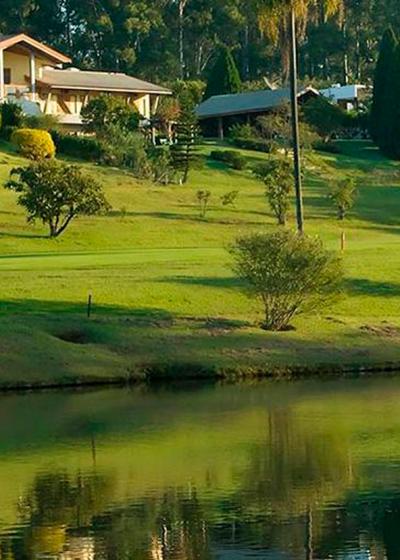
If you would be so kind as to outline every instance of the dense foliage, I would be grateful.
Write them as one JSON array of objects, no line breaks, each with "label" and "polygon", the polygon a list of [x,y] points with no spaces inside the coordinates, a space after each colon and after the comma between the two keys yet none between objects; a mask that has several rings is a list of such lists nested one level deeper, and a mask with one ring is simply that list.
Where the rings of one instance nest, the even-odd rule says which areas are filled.
[{"label": "dense foliage", "polygon": [[49,235],[54,238],[63,233],[73,219],[80,215],[93,215],[101,213],[109,209],[109,205],[104,196],[101,185],[91,176],[83,174],[77,166],[59,163],[55,160],[43,160],[31,163],[28,167],[15,168],[11,172],[10,180],[4,185],[19,194],[18,203],[26,209],[29,223],[38,220],[49,227]]},{"label": "dense foliage", "polygon": [[257,177],[263,181],[266,187],[266,194],[267,200],[272,211],[276,217],[279,225],[285,225],[289,211],[291,202],[291,196],[293,189],[293,168],[288,158],[277,157],[269,159],[263,163],[258,165],[254,168],[254,172]]},{"label": "dense foliage", "polygon": [[329,197],[332,202],[335,206],[337,211],[337,216],[339,220],[344,220],[346,214],[354,205],[357,195],[357,188],[354,180],[350,179],[347,179],[333,185],[330,190]]},{"label": "dense foliage", "polygon": [[195,148],[196,150],[196,143],[199,133],[198,122],[192,97],[187,94],[181,97],[180,113],[175,126],[175,135],[174,142],[170,148],[171,162],[173,167],[176,172],[181,173],[180,181],[183,185],[187,182],[190,169],[196,157]]},{"label": "dense foliage", "polygon": [[222,46],[218,56],[211,70],[205,94],[206,99],[214,95],[233,94],[241,91],[241,80],[239,72],[231,52],[227,47]]},{"label": "dense foliage", "polygon": [[11,140],[21,154],[30,159],[36,160],[54,157],[56,152],[55,145],[51,136],[50,133],[44,130],[37,129],[19,128],[12,133]]},{"label": "dense foliage", "polygon": [[139,122],[139,114],[136,108],[132,105],[128,105],[124,99],[114,95],[107,95],[103,94],[90,100],[87,105],[83,107],[81,113],[83,122],[88,132],[97,132],[101,131],[108,125],[112,125],[116,124],[122,128],[129,130],[134,130],[138,128]]},{"label": "dense foliage", "polygon": [[231,250],[235,261],[234,270],[243,281],[249,293],[262,301],[265,319],[262,326],[267,330],[282,330],[287,328],[292,318],[305,311],[317,310],[338,292],[342,277],[341,263],[335,255],[325,250],[320,240],[283,230],[272,234],[257,233],[239,237]]},{"label": "dense foliage", "polygon": [[[269,3],[255,0],[105,0],[101,2],[90,0],[1,0],[0,32],[6,34],[18,31],[25,31],[72,56],[74,64],[90,68],[127,72],[156,81],[169,81],[177,78],[206,79],[222,43],[231,49],[243,81],[258,80],[266,75],[271,82],[281,79],[283,69],[279,37],[284,30],[276,28],[274,18],[261,19],[260,4]],[[332,1],[311,2],[307,18],[300,22],[300,41],[299,50],[301,78],[329,83],[366,80],[372,78],[379,47],[379,40],[390,23],[395,29],[400,27],[400,13],[397,0],[343,0],[340,12],[332,12]],[[260,22],[265,32],[269,26],[269,33],[260,34]]]},{"label": "dense foliage", "polygon": [[101,161],[103,153],[102,150],[102,146],[99,140],[93,136],[80,136],[67,133],[52,129],[51,134],[58,153],[80,159],[90,161]]},{"label": "dense foliage", "polygon": [[400,46],[397,38],[390,27],[383,37],[375,73],[373,101],[370,120],[370,129],[371,135],[382,151],[384,153],[390,157],[400,158],[400,113],[399,108],[400,82]]},{"label": "dense foliage", "polygon": [[247,159],[243,155],[236,151],[232,150],[213,150],[210,154],[210,158],[216,161],[219,161],[225,163],[231,167],[236,170],[244,170],[247,164]]}]

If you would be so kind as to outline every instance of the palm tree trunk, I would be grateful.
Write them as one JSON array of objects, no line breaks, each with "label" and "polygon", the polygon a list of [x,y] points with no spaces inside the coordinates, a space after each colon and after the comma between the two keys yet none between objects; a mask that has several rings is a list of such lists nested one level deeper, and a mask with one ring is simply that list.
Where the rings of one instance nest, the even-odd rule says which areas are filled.
[{"label": "palm tree trunk", "polygon": [[301,166],[300,147],[299,124],[297,76],[297,48],[295,11],[292,8],[290,15],[290,83],[291,100],[292,122],[293,145],[294,163],[295,192],[296,196],[296,210],[297,228],[299,233],[303,233],[304,229],[303,203],[302,194],[302,185]]}]

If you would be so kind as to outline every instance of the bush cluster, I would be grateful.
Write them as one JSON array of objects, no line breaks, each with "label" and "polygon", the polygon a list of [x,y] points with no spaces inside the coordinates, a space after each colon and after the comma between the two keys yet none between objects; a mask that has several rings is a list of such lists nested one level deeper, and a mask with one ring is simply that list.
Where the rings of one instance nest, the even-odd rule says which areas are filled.
[{"label": "bush cluster", "polygon": [[247,160],[244,156],[239,153],[232,150],[215,150],[210,152],[210,158],[216,161],[224,162],[231,167],[236,170],[243,170],[247,165]]},{"label": "bush cluster", "polygon": [[95,137],[89,136],[78,136],[60,132],[52,129],[51,134],[58,153],[90,161],[101,161],[103,152],[101,143]]},{"label": "bush cluster", "polygon": [[55,145],[51,136],[47,131],[36,129],[21,128],[15,130],[12,134],[11,139],[12,143],[16,146],[19,153],[30,159],[36,160],[50,158],[54,157],[56,152]]},{"label": "bush cluster", "polygon": [[272,153],[276,150],[276,146],[274,142],[260,138],[255,137],[251,139],[238,137],[231,139],[232,143],[239,148],[244,149],[263,152],[266,153]]},{"label": "bush cluster", "polygon": [[260,300],[264,308],[264,320],[261,326],[267,330],[285,330],[293,318],[300,313],[318,310],[339,293],[342,280],[342,264],[338,257],[325,249],[318,238],[303,236],[284,230],[273,233],[257,233],[239,237],[230,249],[234,259],[233,269],[243,282],[247,292]]}]

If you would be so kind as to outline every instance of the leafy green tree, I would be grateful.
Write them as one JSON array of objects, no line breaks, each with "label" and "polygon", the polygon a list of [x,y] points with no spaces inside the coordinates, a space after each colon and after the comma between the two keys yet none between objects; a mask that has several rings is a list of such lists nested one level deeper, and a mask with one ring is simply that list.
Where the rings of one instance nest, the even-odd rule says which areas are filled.
[{"label": "leafy green tree", "polygon": [[321,96],[310,100],[303,105],[302,110],[303,117],[306,123],[310,125],[321,136],[325,142],[329,141],[334,133],[338,132],[346,125],[346,113],[340,106],[332,103],[327,99]]},{"label": "leafy green tree", "polygon": [[123,128],[117,124],[109,123],[98,133],[98,138],[101,154],[101,162],[116,167],[126,167],[132,170],[135,176],[142,178],[146,178],[151,174],[149,158],[146,149],[145,140],[141,132],[128,130]]},{"label": "leafy green tree", "polygon": [[249,295],[257,298],[262,302],[264,310],[264,321],[261,326],[265,329],[278,331],[286,329],[294,316],[307,311],[316,311],[332,297],[338,293],[342,277],[342,268],[339,259],[333,254],[325,250],[320,240],[313,237],[295,234],[284,229],[276,233],[261,233],[246,235],[237,239],[231,250],[234,260],[234,271],[243,282]]},{"label": "leafy green tree", "polygon": [[134,106],[128,104],[121,98],[114,96],[103,94],[90,100],[86,106],[82,108],[81,114],[84,125],[89,132],[100,133],[108,124],[117,125],[122,129],[131,130],[137,130],[139,123],[139,114],[137,110]]},{"label": "leafy green tree", "polygon": [[347,179],[333,186],[328,196],[335,206],[337,210],[337,216],[339,220],[344,220],[346,214],[354,205],[357,195],[357,189],[355,183],[353,179]]},{"label": "leafy green tree", "polygon": [[6,102],[1,105],[1,127],[4,129],[8,127],[12,127],[17,128],[21,126],[23,121],[23,111],[21,105],[14,103],[10,102]]},{"label": "leafy green tree", "polygon": [[206,99],[215,95],[230,94],[234,94],[241,91],[241,78],[231,51],[225,46],[221,46],[218,56],[211,70],[206,89],[205,96]]},{"label": "leafy green tree", "polygon": [[59,163],[54,160],[41,160],[26,167],[16,168],[11,171],[10,178],[5,187],[19,194],[18,203],[26,209],[28,222],[34,223],[37,219],[49,227],[49,235],[53,238],[57,237],[64,232],[72,220],[81,215],[96,215],[111,209],[104,195],[101,185],[90,176],[82,173],[78,166]]},{"label": "leafy green tree", "polygon": [[188,179],[190,169],[196,157],[195,148],[196,150],[196,142],[198,138],[199,132],[198,120],[195,112],[195,108],[191,97],[187,94],[181,98],[181,104],[179,117],[175,129],[175,142],[170,146],[171,159],[172,165],[175,171],[181,173],[181,180],[182,184],[186,183]]},{"label": "leafy green tree", "polygon": [[263,181],[266,187],[266,195],[270,208],[277,219],[278,225],[286,225],[288,215],[290,208],[291,197],[293,190],[293,172],[291,164],[287,159],[279,158],[272,158],[267,161],[255,167],[254,174]]},{"label": "leafy green tree", "polygon": [[187,103],[189,98],[192,105],[198,105],[202,100],[206,86],[205,82],[201,80],[185,80],[177,79],[171,86],[172,91],[173,95],[179,102]]},{"label": "leafy green tree", "polygon": [[391,91],[393,87],[393,71],[395,71],[395,54],[398,42],[392,28],[389,28],[384,35],[381,43],[379,57],[377,63],[375,72],[374,85],[373,100],[370,118],[370,128],[371,136],[378,145],[385,146],[385,138],[388,132],[387,127],[388,121],[391,117],[390,115],[393,110],[393,106],[389,106],[391,95]]}]

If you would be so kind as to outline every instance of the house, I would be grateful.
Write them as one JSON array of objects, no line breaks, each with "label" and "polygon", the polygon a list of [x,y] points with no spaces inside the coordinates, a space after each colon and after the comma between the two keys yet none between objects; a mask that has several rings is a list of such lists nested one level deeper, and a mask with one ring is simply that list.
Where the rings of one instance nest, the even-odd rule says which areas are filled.
[{"label": "house", "polygon": [[[72,130],[79,130],[82,124],[81,110],[92,98],[101,94],[108,94],[121,97],[129,104],[135,105],[143,119],[149,119],[156,111],[160,97],[171,94],[170,90],[122,73],[89,71],[63,66],[71,64],[71,58],[25,34],[0,35],[0,102],[11,100],[18,102],[30,112],[38,111],[56,116],[60,124]],[[31,110],[27,109],[31,104]]]},{"label": "house", "polygon": [[[211,97],[203,102],[197,107],[196,112],[199,119],[206,134],[212,136],[218,135],[222,140],[226,130],[233,124],[238,122],[247,123],[253,122],[255,118],[289,102],[290,98],[290,91],[288,88],[280,89],[264,90],[234,94],[219,95]],[[319,92],[311,87],[307,87],[299,91],[298,95],[299,103],[302,103],[313,97],[319,96]]]},{"label": "house", "polygon": [[343,109],[348,110],[357,109],[367,91],[366,85],[356,84],[341,86],[339,83],[328,88],[320,90],[320,94],[329,99],[332,103],[340,105]]}]

